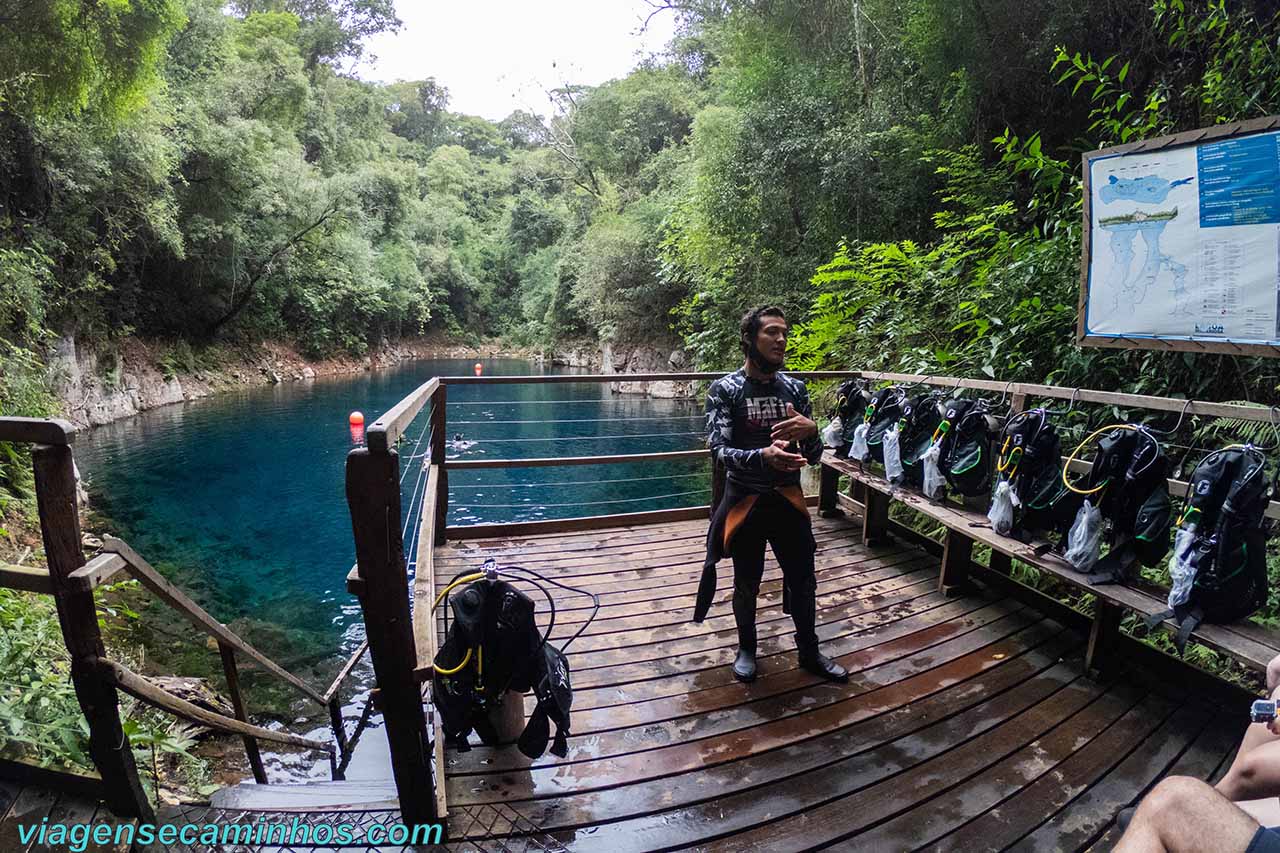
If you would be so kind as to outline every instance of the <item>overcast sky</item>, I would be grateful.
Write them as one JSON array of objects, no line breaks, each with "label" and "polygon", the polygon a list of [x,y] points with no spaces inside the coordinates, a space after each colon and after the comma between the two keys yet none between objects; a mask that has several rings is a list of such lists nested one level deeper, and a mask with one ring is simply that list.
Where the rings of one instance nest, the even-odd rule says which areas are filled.
[{"label": "overcast sky", "polygon": [[544,115],[549,111],[545,90],[569,82],[593,85],[627,74],[642,56],[662,49],[673,33],[674,17],[669,11],[656,15],[642,35],[638,30],[651,8],[641,0],[396,0],[397,13],[404,25],[398,34],[374,37],[367,45],[377,60],[363,65],[358,72],[363,79],[385,82],[433,77],[451,91],[450,110],[500,120],[518,108]]}]

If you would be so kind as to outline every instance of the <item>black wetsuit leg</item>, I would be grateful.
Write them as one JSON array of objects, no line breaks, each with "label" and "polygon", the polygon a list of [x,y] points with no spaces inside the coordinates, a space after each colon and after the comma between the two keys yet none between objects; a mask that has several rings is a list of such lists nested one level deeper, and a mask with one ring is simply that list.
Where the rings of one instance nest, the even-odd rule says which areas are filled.
[{"label": "black wetsuit leg", "polygon": [[734,567],[734,585],[733,608],[739,636],[739,645],[752,651],[756,650],[756,609],[764,562],[764,546],[768,543],[782,568],[786,586],[790,592],[792,617],[796,630],[797,649],[806,654],[818,651],[818,641],[815,628],[816,582],[814,558],[816,547],[810,523],[781,495],[767,493],[759,497],[748,518],[734,536],[730,549]]},{"label": "black wetsuit leg", "polygon": [[734,568],[733,610],[739,638],[739,647],[754,653],[757,645],[756,624],[756,611],[758,594],[763,572],[766,538],[762,523],[764,516],[772,514],[767,508],[763,514],[759,503],[753,508],[748,519],[735,534],[729,546]]},{"label": "black wetsuit leg", "polygon": [[778,507],[768,525],[768,540],[775,556],[781,566],[787,589],[790,593],[791,616],[796,630],[795,638],[797,647],[802,657],[817,653],[818,639],[816,633],[816,587],[815,560],[816,544],[809,519],[800,515],[795,508],[783,501],[783,505]]}]

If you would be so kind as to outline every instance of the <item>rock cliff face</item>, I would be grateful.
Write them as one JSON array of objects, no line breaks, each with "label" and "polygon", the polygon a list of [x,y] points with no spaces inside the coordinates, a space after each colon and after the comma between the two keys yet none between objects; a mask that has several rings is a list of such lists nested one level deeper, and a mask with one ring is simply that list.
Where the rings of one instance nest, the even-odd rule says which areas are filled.
[{"label": "rock cliff face", "polygon": [[59,340],[49,361],[53,389],[64,403],[63,415],[79,427],[100,425],[159,406],[207,396],[217,390],[210,378],[199,373],[179,379],[176,375],[165,376],[152,361],[120,356],[113,357],[108,364],[103,364],[99,354],[91,349],[78,348],[74,339],[68,336]]},{"label": "rock cliff face", "polygon": [[[602,374],[676,373],[690,370],[689,360],[685,352],[676,344],[642,345],[628,345],[606,342],[598,345],[582,344],[555,351],[551,356],[552,364],[587,368]],[[609,383],[612,393],[641,395],[658,398],[687,398],[695,396],[693,382],[677,380],[657,380],[653,381],[617,381]]]}]

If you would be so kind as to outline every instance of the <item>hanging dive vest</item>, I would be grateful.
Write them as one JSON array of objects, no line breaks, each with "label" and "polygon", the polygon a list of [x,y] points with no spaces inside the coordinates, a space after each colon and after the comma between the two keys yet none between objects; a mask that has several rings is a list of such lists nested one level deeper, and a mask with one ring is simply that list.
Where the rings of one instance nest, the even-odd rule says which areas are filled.
[{"label": "hanging dive vest", "polygon": [[842,444],[834,451],[839,458],[848,458],[855,429],[862,425],[866,408],[870,401],[870,396],[866,390],[863,380],[855,378],[847,380],[840,385],[837,391],[837,404],[836,413],[840,418],[842,426]]},{"label": "hanging dive vest", "polygon": [[1008,482],[1015,497],[1012,528],[1005,535],[1026,542],[1034,532],[1059,529],[1060,521],[1053,508],[1067,491],[1060,474],[1061,456],[1060,438],[1046,410],[1041,408],[1021,412],[1010,417],[1002,430],[999,440],[1000,450],[997,456],[997,491],[1001,482]]},{"label": "hanging dive vest", "polygon": [[925,391],[910,399],[903,406],[899,423],[901,458],[906,483],[919,488],[923,482],[923,466],[920,458],[929,449],[943,416],[939,403],[939,394],[935,391]]},{"label": "hanging dive vest", "polygon": [[889,386],[873,393],[864,413],[863,420],[868,426],[866,439],[871,460],[883,464],[884,460],[883,442],[885,433],[900,420],[905,399],[902,390],[896,386]]},{"label": "hanging dive vest", "polygon": [[549,719],[557,724],[553,753],[564,757],[569,726],[568,712],[571,699],[567,663],[561,653],[546,643],[536,627],[533,601],[505,580],[477,580],[453,595],[449,602],[454,618],[434,659],[433,696],[449,745],[465,752],[469,747],[466,739],[473,729],[486,745],[497,746],[500,738],[489,721],[489,712],[500,704],[508,690],[523,693],[534,690],[539,703],[518,743],[522,752],[536,759],[547,745]]},{"label": "hanging dive vest", "polygon": [[951,399],[944,404],[945,414],[938,430],[942,430],[939,466],[951,490],[964,497],[976,497],[990,492],[992,476],[991,441],[995,421],[988,415],[984,404],[977,400],[965,399]]},{"label": "hanging dive vest", "polygon": [[[1061,518],[1088,499],[1100,509],[1102,517],[1109,523],[1107,538],[1111,550],[1095,564],[1087,580],[1092,584],[1122,583],[1132,578],[1138,561],[1147,566],[1157,565],[1168,551],[1172,510],[1167,490],[1169,461],[1160,444],[1148,430],[1138,425],[1128,424],[1096,431],[1093,436],[1106,432],[1099,441],[1091,469],[1081,483],[1073,484],[1059,502],[1056,510]],[[1070,462],[1069,458],[1063,468],[1063,482]],[[1091,435],[1076,451],[1092,440]]]},{"label": "hanging dive vest", "polygon": [[1246,445],[1229,447],[1209,454],[1196,466],[1188,484],[1183,515],[1178,521],[1179,533],[1170,571],[1189,572],[1187,597],[1164,612],[1145,617],[1149,628],[1172,616],[1180,624],[1175,643],[1181,655],[1189,637],[1202,621],[1225,623],[1248,617],[1267,601],[1268,587],[1265,546],[1272,525],[1263,518],[1275,486],[1265,475],[1266,458],[1258,449]]}]

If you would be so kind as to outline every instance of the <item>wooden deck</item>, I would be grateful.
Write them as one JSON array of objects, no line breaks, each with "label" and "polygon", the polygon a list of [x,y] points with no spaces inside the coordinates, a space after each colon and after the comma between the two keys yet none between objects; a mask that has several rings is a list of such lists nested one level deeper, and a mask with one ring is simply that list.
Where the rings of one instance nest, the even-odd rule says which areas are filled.
[{"label": "wooden deck", "polygon": [[[569,755],[529,762],[513,747],[449,753],[446,769],[452,840],[465,849],[519,846],[506,830],[512,813],[540,829],[540,838],[578,850],[785,850],[832,846],[864,850],[1081,850],[1099,842],[1116,812],[1169,772],[1213,778],[1224,770],[1246,722],[1242,708],[1223,709],[1133,671],[1096,681],[1082,671],[1085,637],[1019,600],[982,587],[952,599],[937,592],[939,558],[911,544],[864,548],[852,523],[816,519],[819,625],[824,650],[851,670],[849,685],[822,684],[797,668],[790,618],[781,613],[780,571],[770,558],[758,613],[761,679],[751,685],[738,684],[728,670],[737,644],[729,599],[732,567],[723,561],[717,602],[703,625],[689,621],[702,557],[706,521],[481,541],[452,542],[436,550],[437,585],[491,557],[600,593],[602,607],[596,620],[569,649],[575,692]],[[554,637],[568,638],[589,614],[589,600],[554,589],[559,610]]]},{"label": "wooden deck", "polygon": [[[97,798],[83,794],[53,791],[47,784],[18,782],[0,779],[0,852],[9,853],[42,853],[68,849],[69,844],[41,844],[38,838],[23,840],[33,826],[39,828],[44,820],[51,826],[58,824],[106,824],[115,827],[123,825]],[[129,845],[97,844],[91,842],[83,849],[96,852],[127,853]]]}]

